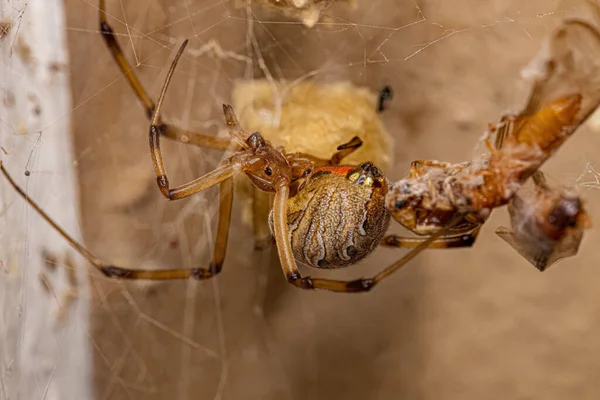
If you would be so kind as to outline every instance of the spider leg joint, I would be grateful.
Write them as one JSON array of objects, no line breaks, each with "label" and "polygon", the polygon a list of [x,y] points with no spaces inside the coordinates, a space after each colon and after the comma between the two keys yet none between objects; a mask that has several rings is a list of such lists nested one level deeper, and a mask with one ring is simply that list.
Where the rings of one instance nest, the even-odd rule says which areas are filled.
[{"label": "spider leg joint", "polygon": [[113,37],[114,35],[114,31],[111,26],[107,23],[106,22],[102,22],[100,23],[101,33],[103,35]]},{"label": "spider leg joint", "polygon": [[211,278],[213,275],[210,271],[202,268],[194,268],[190,270],[190,273],[189,278],[197,280],[205,280]]},{"label": "spider leg joint", "polygon": [[371,290],[376,284],[377,282],[373,279],[369,279],[363,278],[348,282],[347,288],[352,292],[367,292]]},{"label": "spider leg joint", "polygon": [[296,272],[289,274],[287,277],[288,282],[292,283],[295,286],[304,289],[314,289],[314,285],[312,279],[309,277],[301,277],[301,275],[297,272]]},{"label": "spider leg joint", "polygon": [[126,279],[131,277],[132,275],[131,271],[125,270],[121,268],[113,266],[102,266],[100,269],[102,273],[106,276],[110,278],[121,279]]}]

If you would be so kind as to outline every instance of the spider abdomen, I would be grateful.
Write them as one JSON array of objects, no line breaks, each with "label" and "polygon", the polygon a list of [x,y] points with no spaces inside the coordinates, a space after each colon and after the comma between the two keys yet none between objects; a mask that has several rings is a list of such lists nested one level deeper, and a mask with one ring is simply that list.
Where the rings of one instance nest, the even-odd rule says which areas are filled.
[{"label": "spider abdomen", "polygon": [[330,269],[346,267],[363,259],[374,250],[385,234],[391,218],[385,207],[384,199],[388,188],[388,181],[382,176],[372,186],[350,181],[346,176],[334,174],[323,174],[314,177],[297,195],[289,199],[287,216],[290,238],[295,259],[299,263],[307,266]]}]

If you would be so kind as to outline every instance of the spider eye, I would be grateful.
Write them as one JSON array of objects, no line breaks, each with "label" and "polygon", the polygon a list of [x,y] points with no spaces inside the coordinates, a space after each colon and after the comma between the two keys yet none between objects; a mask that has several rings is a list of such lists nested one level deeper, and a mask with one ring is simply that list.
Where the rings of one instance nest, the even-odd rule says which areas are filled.
[{"label": "spider eye", "polygon": [[303,176],[305,176],[305,177],[309,175],[311,172],[311,171],[312,170],[308,169],[304,171]]},{"label": "spider eye", "polygon": [[265,173],[267,176],[271,176],[272,174],[272,169],[270,167],[266,167],[268,168],[265,168]]}]

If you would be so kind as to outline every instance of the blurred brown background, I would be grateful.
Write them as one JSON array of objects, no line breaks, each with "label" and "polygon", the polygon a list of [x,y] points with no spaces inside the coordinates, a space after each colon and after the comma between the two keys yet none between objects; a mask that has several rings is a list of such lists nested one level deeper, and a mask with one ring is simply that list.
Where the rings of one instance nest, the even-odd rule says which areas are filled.
[{"label": "blurred brown background", "polygon": [[[209,282],[131,283],[111,282],[90,271],[94,291],[91,338],[94,347],[95,389],[98,399],[535,399],[600,399],[600,308],[597,228],[588,232],[579,255],[541,274],[493,234],[495,227],[508,221],[505,209],[495,212],[472,250],[429,251],[367,295],[345,295],[297,290],[286,284],[275,258],[268,252],[253,252],[252,230],[241,223],[236,200],[229,252],[222,276]],[[403,177],[412,159],[460,161],[472,157],[477,137],[503,113],[521,106],[525,88],[519,84],[519,73],[562,17],[586,14],[584,2],[539,0],[525,1],[358,0],[357,10],[340,3],[327,11],[324,22],[309,30],[294,21],[254,8],[235,8],[234,2],[195,0],[107,1],[108,18],[143,84],[155,98],[177,47],[183,38],[192,39],[166,99],[164,118],[181,126],[213,133],[223,126],[219,104],[230,99],[233,79],[265,76],[256,60],[263,59],[273,79],[295,79],[311,73],[317,81],[348,80],[376,91],[389,84],[396,93],[382,119],[396,140],[394,166],[389,173],[391,180]],[[88,247],[106,260],[131,266],[195,266],[209,260],[217,207],[217,190],[210,190],[189,200],[167,203],[156,190],[147,143],[147,119],[104,45],[99,32],[96,1],[67,0],[72,72],[74,128],[83,207],[81,224]],[[592,121],[561,149],[544,170],[565,183],[575,184],[578,178],[593,182],[594,176],[583,175],[587,164],[598,165],[600,144]],[[171,182],[184,183],[214,168],[222,154],[162,141]],[[346,278],[371,275],[404,253],[382,248],[359,266],[327,275]],[[598,227],[598,189],[583,192]],[[212,40],[236,56],[197,53]]]}]

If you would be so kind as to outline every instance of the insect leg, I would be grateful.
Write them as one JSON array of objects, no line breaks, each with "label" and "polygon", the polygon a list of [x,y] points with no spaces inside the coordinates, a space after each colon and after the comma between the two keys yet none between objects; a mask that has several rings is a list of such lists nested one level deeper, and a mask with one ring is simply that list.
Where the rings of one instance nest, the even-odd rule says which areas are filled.
[{"label": "insect leg", "polygon": [[452,165],[451,163],[431,160],[416,160],[411,162],[409,173],[409,178],[415,178],[420,177],[428,173],[432,169],[438,169],[445,170],[451,167]]}]

